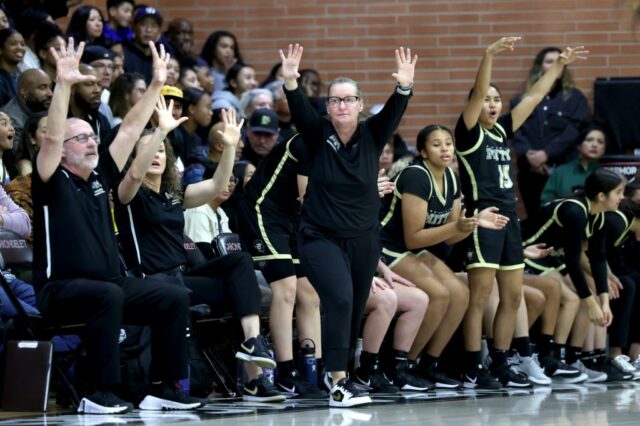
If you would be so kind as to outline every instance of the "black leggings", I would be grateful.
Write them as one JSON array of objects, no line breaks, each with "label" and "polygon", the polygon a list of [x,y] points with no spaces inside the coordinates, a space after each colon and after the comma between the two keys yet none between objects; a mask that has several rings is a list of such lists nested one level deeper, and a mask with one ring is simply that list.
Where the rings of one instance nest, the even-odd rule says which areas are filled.
[{"label": "black leggings", "polygon": [[640,343],[640,303],[640,273],[635,272],[630,274],[618,276],[623,288],[618,299],[612,299],[610,303],[613,316],[613,321],[609,329],[609,338],[610,346],[626,348],[631,343]]},{"label": "black leggings", "polygon": [[189,297],[186,289],[174,281],[150,280],[128,277],[111,282],[81,279],[48,282],[37,294],[38,306],[45,316],[51,319],[64,322],[79,321],[86,323],[86,327],[82,336],[87,355],[88,379],[92,385],[110,385],[120,383],[120,362],[118,340],[122,324],[147,325],[151,326],[152,348],[151,380],[176,381],[187,376],[186,339],[186,331],[189,305]]},{"label": "black leggings", "polygon": [[300,234],[300,258],[303,269],[319,296],[323,311],[323,352],[327,371],[346,371],[350,354],[355,346],[374,274],[381,251],[378,231],[352,238],[330,238],[307,229]]},{"label": "black leggings", "polygon": [[236,252],[212,259],[189,270],[182,278],[186,286],[192,291],[191,298],[192,305],[207,304],[215,311],[227,311],[230,302],[233,308],[234,315],[239,319],[249,315],[260,315],[261,303],[261,296],[253,265],[252,257],[246,252]]}]

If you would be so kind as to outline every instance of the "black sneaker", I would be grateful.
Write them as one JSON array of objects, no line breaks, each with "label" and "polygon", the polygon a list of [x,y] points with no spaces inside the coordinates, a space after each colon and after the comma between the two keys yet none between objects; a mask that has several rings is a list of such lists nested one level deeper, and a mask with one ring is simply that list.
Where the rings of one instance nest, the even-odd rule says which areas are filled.
[{"label": "black sneaker", "polygon": [[308,382],[305,379],[295,368],[290,374],[286,375],[279,374],[277,380],[277,388],[282,391],[297,394],[296,398],[315,399],[327,398],[327,393],[323,391],[315,385]]},{"label": "black sneaker", "polygon": [[621,370],[609,361],[604,364],[600,370],[601,372],[606,373],[607,377],[605,382],[628,381],[633,379],[633,374],[625,372]]},{"label": "black sneaker", "polygon": [[460,381],[453,379],[449,377],[438,367],[438,363],[434,362],[429,365],[424,373],[425,378],[434,384],[436,389],[449,389],[453,390],[462,388],[462,384]]},{"label": "black sneaker", "polygon": [[502,364],[504,365],[494,367],[493,372],[498,381],[502,384],[503,387],[512,388],[531,388],[532,384],[524,374],[519,373],[511,366],[507,364]]},{"label": "black sneaker", "polygon": [[240,345],[240,349],[235,356],[236,358],[244,361],[253,363],[262,368],[273,369],[276,367],[276,363],[269,351],[269,347],[266,340],[263,336],[259,335],[258,336],[247,340]]},{"label": "black sneaker", "polygon": [[340,379],[336,385],[332,387],[329,399],[329,407],[349,407],[367,404],[373,402],[366,392],[357,389],[353,383],[346,376],[345,378]]},{"label": "black sneaker", "polygon": [[539,358],[540,364],[544,369],[546,375],[553,379],[579,378],[582,374],[580,370],[568,365],[558,358],[552,355]]},{"label": "black sneaker", "polygon": [[362,367],[358,367],[355,372],[355,384],[373,393],[397,393],[401,390],[399,387],[391,383],[391,381],[380,371],[378,366],[374,366],[377,367],[372,371]]},{"label": "black sneaker", "polygon": [[280,393],[272,382],[262,374],[245,384],[244,391],[242,399],[245,401],[256,402],[282,402],[286,400],[285,396]]},{"label": "black sneaker", "polygon": [[101,391],[97,391],[82,398],[78,406],[77,411],[78,413],[89,414],[120,414],[132,411],[134,407],[134,405],[121,399],[116,395],[110,392]]},{"label": "black sneaker", "polygon": [[416,368],[409,368],[409,362],[403,362],[401,363],[397,363],[395,369],[395,374],[392,383],[398,387],[403,391],[425,391],[432,390],[436,387],[433,383],[426,379],[421,377],[416,373]]},{"label": "black sneaker", "polygon": [[172,384],[164,382],[162,384],[156,385],[152,384],[150,387],[150,392],[142,401],[138,407],[143,410],[191,410],[199,408],[205,405],[206,401],[185,395],[182,389],[178,383]]},{"label": "black sneaker", "polygon": [[463,380],[463,384],[464,388],[470,389],[474,389],[495,390],[500,389],[500,384],[489,372],[484,366],[478,365],[477,367],[471,370],[467,371],[464,375]]}]

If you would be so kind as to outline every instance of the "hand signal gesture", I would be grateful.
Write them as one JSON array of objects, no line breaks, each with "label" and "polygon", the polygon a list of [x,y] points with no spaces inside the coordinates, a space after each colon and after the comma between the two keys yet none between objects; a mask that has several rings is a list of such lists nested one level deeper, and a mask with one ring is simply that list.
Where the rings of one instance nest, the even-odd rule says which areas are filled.
[{"label": "hand signal gesture", "polygon": [[243,118],[238,124],[236,110],[233,108],[229,108],[228,110],[222,109],[222,117],[223,129],[217,131],[221,138],[223,144],[225,148],[230,147],[236,147],[241,137],[241,130],[244,122]]},{"label": "hand signal gesture", "polygon": [[397,81],[401,87],[408,87],[412,85],[414,80],[415,66],[418,59],[417,54],[412,58],[410,48],[405,49],[401,47],[395,50],[395,55],[397,67],[397,72],[393,73],[392,75]]},{"label": "hand signal gesture", "polygon": [[493,55],[501,52],[505,50],[513,51],[515,47],[515,43],[522,39],[522,37],[516,36],[505,36],[507,37],[502,37],[498,40],[489,46],[486,51],[488,54]]},{"label": "hand signal gesture", "polygon": [[466,209],[463,209],[461,212],[456,224],[457,231],[464,233],[468,233],[473,231],[477,228],[478,224],[478,218],[475,216],[469,217],[465,217]]},{"label": "hand signal gesture", "polygon": [[285,81],[295,80],[300,77],[299,71],[299,66],[302,56],[303,51],[303,47],[297,43],[295,45],[289,44],[288,49],[286,56],[282,50],[279,50],[279,54],[282,61],[282,74]]},{"label": "hand signal gesture", "polygon": [[79,72],[79,62],[84,50],[85,43],[81,41],[76,52],[74,49],[74,39],[70,36],[67,46],[62,46],[59,53],[52,47],[48,48],[56,62],[56,66],[57,82],[65,82],[71,85],[78,83],[89,81],[95,81],[96,77],[93,75],[84,75]]},{"label": "hand signal gesture", "polygon": [[170,54],[166,52],[163,44],[159,44],[160,48],[159,53],[155,45],[151,40],[148,43],[153,61],[153,82],[154,82],[160,85],[164,85],[166,81],[167,77],[167,65],[170,58]]},{"label": "hand signal gesture", "polygon": [[584,49],[584,46],[577,46],[575,47],[566,47],[557,59],[559,63],[563,65],[567,65],[573,62],[577,59],[583,60],[587,58],[589,51]]},{"label": "hand signal gesture", "polygon": [[178,120],[174,119],[172,114],[174,101],[171,100],[167,108],[166,101],[164,96],[159,96],[155,109],[157,115],[158,121],[158,127],[163,133],[167,134],[179,126],[183,123],[188,120],[188,117],[183,117]]}]

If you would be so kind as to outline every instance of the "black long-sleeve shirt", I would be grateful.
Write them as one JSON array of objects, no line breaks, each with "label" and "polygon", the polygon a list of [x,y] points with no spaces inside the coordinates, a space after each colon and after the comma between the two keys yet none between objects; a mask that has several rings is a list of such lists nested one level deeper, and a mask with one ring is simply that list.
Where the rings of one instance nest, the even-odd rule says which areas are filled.
[{"label": "black long-sleeve shirt", "polygon": [[[543,149],[549,158],[548,163],[552,165],[565,163],[567,159],[573,152],[572,148],[578,143],[580,125],[589,119],[589,111],[586,98],[579,90],[574,88],[570,89],[569,95],[565,97],[562,88],[558,86],[553,89],[541,102],[514,135],[512,144],[519,159],[524,156],[529,149],[538,150]],[[511,110],[521,101],[521,95],[511,100]],[[527,167],[528,161],[520,162]]]},{"label": "black long-sleeve shirt", "polygon": [[377,176],[379,168],[379,158],[386,142],[390,139],[396,129],[407,106],[410,95],[404,95],[394,91],[381,111],[377,114],[359,123],[355,132],[345,145],[340,139],[332,123],[318,113],[299,87],[292,91],[285,90],[294,123],[309,149],[309,181],[302,209],[302,221],[316,228],[326,235],[341,238],[355,237],[378,229],[378,214],[381,204],[377,187]]}]

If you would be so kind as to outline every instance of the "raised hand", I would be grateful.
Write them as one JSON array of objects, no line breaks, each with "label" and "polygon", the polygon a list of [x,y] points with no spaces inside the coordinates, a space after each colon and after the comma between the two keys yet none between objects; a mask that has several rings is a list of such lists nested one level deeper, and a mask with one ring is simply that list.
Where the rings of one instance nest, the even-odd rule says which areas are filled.
[{"label": "raised hand", "polygon": [[174,119],[172,114],[173,108],[173,100],[171,100],[167,108],[166,101],[164,96],[159,96],[155,109],[157,115],[158,121],[158,127],[163,133],[167,134],[179,126],[183,123],[188,120],[188,117],[182,117],[178,120]]},{"label": "raised hand", "polygon": [[587,58],[589,51],[584,49],[584,46],[576,46],[574,47],[566,47],[560,55],[557,60],[561,65],[567,65],[573,62],[577,59],[583,60]]},{"label": "raised hand", "polygon": [[79,62],[84,50],[85,43],[81,41],[78,46],[78,50],[74,51],[74,39],[70,36],[67,46],[62,46],[59,53],[52,47],[48,48],[56,62],[56,66],[57,82],[65,82],[71,85],[82,82],[91,81],[95,81],[96,77],[93,75],[84,75],[79,72]]},{"label": "raised hand", "polygon": [[151,40],[148,43],[150,49],[153,62],[153,75],[152,82],[160,85],[164,85],[166,81],[167,77],[167,65],[170,58],[170,54],[166,52],[163,44],[159,44],[160,48],[159,53],[155,45]]},{"label": "raised hand", "polygon": [[478,220],[478,225],[484,228],[498,230],[504,228],[509,221],[508,217],[498,214],[499,209],[496,207],[488,207],[479,212],[477,216]]},{"label": "raised hand", "polygon": [[227,110],[223,109],[222,112],[222,117],[223,129],[217,131],[221,138],[224,147],[236,147],[241,137],[241,130],[244,122],[243,118],[238,124],[237,119],[237,112],[233,107]]},{"label": "raised hand", "polygon": [[501,52],[505,50],[513,51],[515,47],[516,42],[522,39],[522,37],[516,36],[505,36],[507,37],[502,37],[498,40],[489,46],[486,51],[488,54],[493,55]]},{"label": "raised hand", "polygon": [[401,87],[410,87],[413,83],[414,80],[415,66],[419,56],[415,55],[412,59],[410,48],[405,49],[401,47],[395,50],[395,55],[397,68],[397,72],[393,73],[392,75],[397,81]]},{"label": "raised hand", "polygon": [[283,51],[279,49],[279,54],[282,61],[282,70],[283,80],[288,81],[295,80],[300,77],[299,70],[299,65],[302,57],[303,51],[303,47],[297,43],[295,45],[289,44],[286,56]]}]

